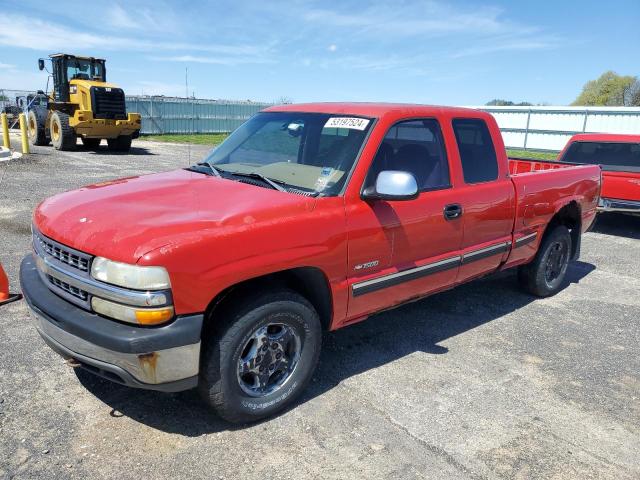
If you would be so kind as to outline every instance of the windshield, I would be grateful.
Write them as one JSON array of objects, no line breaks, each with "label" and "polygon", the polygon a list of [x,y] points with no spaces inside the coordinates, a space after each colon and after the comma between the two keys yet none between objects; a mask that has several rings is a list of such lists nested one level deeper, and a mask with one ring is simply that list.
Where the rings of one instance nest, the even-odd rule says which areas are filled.
[{"label": "windshield", "polygon": [[568,148],[561,161],[573,163],[586,164],[594,164],[601,165],[603,170],[616,171],[627,171],[640,172],[640,143],[591,142],[574,142]]},{"label": "windshield", "polygon": [[104,81],[104,71],[102,63],[94,60],[93,65],[90,60],[72,58],[68,60],[67,67],[67,76],[68,80],[78,79],[87,80],[99,80]]},{"label": "windshield", "polygon": [[372,123],[371,119],[315,113],[270,112],[257,114],[237,129],[204,160],[222,173],[259,174],[285,186],[325,195],[334,195],[339,192],[352,168]]}]

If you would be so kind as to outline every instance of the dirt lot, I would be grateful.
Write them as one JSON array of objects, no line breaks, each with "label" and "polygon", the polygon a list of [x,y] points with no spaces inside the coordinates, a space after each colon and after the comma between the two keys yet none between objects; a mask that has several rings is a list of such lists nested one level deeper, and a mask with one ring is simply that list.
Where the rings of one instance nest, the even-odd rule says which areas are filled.
[{"label": "dirt lot", "polygon": [[[538,300],[519,292],[512,273],[497,275],[371,318],[367,322],[327,335],[319,369],[310,390],[291,410],[269,421],[245,427],[231,427],[205,410],[194,393],[166,394],[137,391],[109,383],[70,369],[38,337],[23,301],[0,307],[0,478],[249,478],[401,478],[474,479],[479,478],[638,479],[640,470],[640,219],[608,215],[585,237],[581,260],[571,266],[568,286],[554,298]],[[16,291],[19,261],[30,249],[30,213],[40,200],[55,193],[97,181],[187,166],[188,146],[136,141],[131,155],[87,152],[56,153],[52,148],[40,148],[23,160],[0,164],[0,257]],[[193,145],[190,156],[195,162],[208,148]]]}]

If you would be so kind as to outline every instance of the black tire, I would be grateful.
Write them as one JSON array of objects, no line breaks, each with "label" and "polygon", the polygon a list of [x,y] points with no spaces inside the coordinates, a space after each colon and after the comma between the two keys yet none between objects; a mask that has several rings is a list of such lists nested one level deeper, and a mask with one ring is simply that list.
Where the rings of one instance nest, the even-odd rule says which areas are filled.
[{"label": "black tire", "polygon": [[545,235],[534,260],[530,263],[519,268],[518,277],[522,286],[527,292],[540,297],[548,297],[556,294],[563,286],[572,251],[572,242],[570,232],[565,226],[559,225]]},{"label": "black tire", "polygon": [[117,152],[128,152],[131,146],[132,140],[131,136],[123,135],[118,137],[114,139],[107,139],[108,147],[110,151]]},{"label": "black tire", "polygon": [[57,150],[66,151],[75,149],[77,141],[75,133],[69,125],[69,115],[62,112],[56,111],[51,114],[50,129],[51,141],[53,145]]},{"label": "black tire", "polygon": [[45,125],[44,121],[38,119],[38,115],[32,110],[28,112],[27,122],[28,130],[28,134],[29,140],[32,145],[39,146],[43,146],[49,144],[49,138],[47,138],[46,133]]},{"label": "black tire", "polygon": [[[211,331],[203,342],[203,350],[199,387],[202,398],[223,418],[232,423],[248,423],[270,416],[283,409],[300,395],[310,381],[317,364],[321,347],[322,331],[318,314],[313,307],[304,297],[290,290],[279,290],[261,293],[231,309],[221,311],[221,318],[212,320],[221,323]],[[281,355],[286,361],[286,365],[294,365],[288,374],[279,371],[280,366],[273,367],[269,364],[276,361],[269,346],[280,340],[268,339],[263,359],[260,363],[260,347],[254,360],[246,363],[256,369],[264,365],[267,369],[265,373],[275,367],[274,372],[265,385],[265,393],[261,392],[262,384],[251,387],[239,369],[243,357],[247,359],[248,352],[252,352],[251,342],[256,341],[255,345],[266,345],[258,340],[256,333],[275,325],[284,325],[292,334],[300,336],[294,343],[300,347],[297,355],[290,349]],[[256,389],[253,396],[246,391],[252,388]],[[250,373],[257,379],[260,374]],[[278,386],[277,378],[283,383]],[[268,392],[267,388],[277,388]]]},{"label": "black tire", "polygon": [[96,150],[100,147],[101,139],[93,138],[86,138],[82,137],[82,142],[84,147],[91,150]]}]

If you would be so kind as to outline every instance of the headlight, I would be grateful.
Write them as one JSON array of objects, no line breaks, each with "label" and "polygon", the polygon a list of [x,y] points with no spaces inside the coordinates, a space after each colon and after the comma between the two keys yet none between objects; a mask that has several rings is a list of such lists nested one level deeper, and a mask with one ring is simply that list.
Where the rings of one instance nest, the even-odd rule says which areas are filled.
[{"label": "headlight", "polygon": [[133,265],[112,261],[102,257],[97,257],[92,261],[91,272],[92,277],[103,282],[138,290],[154,290],[170,288],[170,281],[168,273],[165,268],[154,266],[141,266]]}]

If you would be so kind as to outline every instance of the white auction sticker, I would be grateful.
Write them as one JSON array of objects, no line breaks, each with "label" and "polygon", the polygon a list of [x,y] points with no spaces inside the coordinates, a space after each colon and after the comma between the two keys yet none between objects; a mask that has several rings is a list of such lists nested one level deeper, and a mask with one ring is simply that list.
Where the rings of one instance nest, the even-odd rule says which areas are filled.
[{"label": "white auction sticker", "polygon": [[353,117],[333,117],[328,120],[324,126],[324,128],[343,128],[359,130],[364,130],[367,126],[369,122],[368,119]]}]

